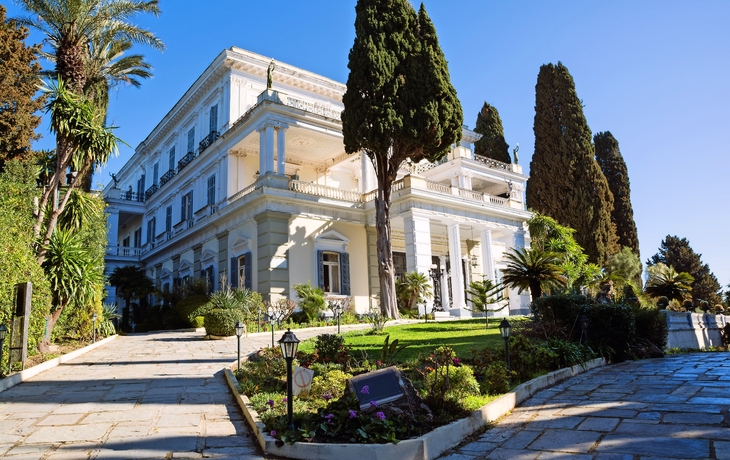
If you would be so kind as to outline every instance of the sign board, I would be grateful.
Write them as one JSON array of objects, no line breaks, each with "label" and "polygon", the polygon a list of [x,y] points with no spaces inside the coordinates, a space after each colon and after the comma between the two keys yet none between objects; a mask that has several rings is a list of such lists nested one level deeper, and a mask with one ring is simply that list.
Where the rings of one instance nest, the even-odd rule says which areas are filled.
[{"label": "sign board", "polygon": [[405,386],[400,371],[394,366],[365,374],[359,375],[347,380],[347,384],[348,390],[357,396],[360,402],[361,410],[369,407],[371,401],[381,404],[397,400],[405,395]]},{"label": "sign board", "polygon": [[9,368],[12,369],[13,363],[19,363],[22,371],[27,357],[27,349],[29,326],[29,322],[31,311],[32,287],[32,283],[27,282],[15,284],[14,298],[15,302],[13,312],[10,335],[10,347]]},{"label": "sign board", "polygon": [[314,371],[307,368],[295,367],[292,375],[293,385],[292,389],[293,395],[297,396],[306,397],[310,390],[314,374]]}]

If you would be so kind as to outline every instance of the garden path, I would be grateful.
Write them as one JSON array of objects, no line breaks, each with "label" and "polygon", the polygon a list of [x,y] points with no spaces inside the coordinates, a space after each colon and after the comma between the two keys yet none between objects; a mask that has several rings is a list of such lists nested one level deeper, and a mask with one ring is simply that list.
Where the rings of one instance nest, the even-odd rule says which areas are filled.
[{"label": "garden path", "polygon": [[473,442],[468,443],[441,457],[442,460],[508,459],[518,460],[559,459],[584,460],[730,459],[730,360],[727,353],[695,353],[669,356],[664,358],[622,363],[592,370],[537,393]]},{"label": "garden path", "polygon": [[[12,459],[149,459],[217,457],[243,459],[262,459],[261,451],[251,436],[241,412],[227,385],[222,369],[236,360],[236,337],[219,340],[203,340],[203,332],[161,332],[122,336],[71,361],[44,372],[21,384],[0,393],[0,457]],[[261,332],[241,339],[241,356],[271,345],[271,333]],[[298,339],[306,339],[322,333],[336,333],[336,327],[295,330]],[[345,330],[369,328],[370,324],[341,326]],[[279,340],[283,332],[277,331],[274,339]]]}]

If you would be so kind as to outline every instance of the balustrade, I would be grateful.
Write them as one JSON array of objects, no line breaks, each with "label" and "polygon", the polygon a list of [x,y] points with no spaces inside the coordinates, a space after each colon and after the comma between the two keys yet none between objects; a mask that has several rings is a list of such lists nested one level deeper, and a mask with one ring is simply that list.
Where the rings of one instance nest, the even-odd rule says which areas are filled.
[{"label": "balustrade", "polygon": [[160,187],[166,183],[170,180],[175,176],[175,171],[171,169],[164,174],[160,177]]},{"label": "balustrade", "polygon": [[184,168],[191,162],[192,162],[195,157],[195,156],[194,152],[188,152],[187,154],[178,161],[178,167],[177,165],[178,173]]},{"label": "balustrade", "polygon": [[199,154],[201,153],[216,141],[220,137],[220,133],[217,131],[211,131],[204,139],[200,141],[198,150]]}]

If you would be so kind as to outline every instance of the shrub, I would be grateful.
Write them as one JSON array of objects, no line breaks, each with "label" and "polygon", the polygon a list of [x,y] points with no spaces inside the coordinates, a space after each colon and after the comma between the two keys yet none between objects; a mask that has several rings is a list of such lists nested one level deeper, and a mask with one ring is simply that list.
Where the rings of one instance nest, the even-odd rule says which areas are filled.
[{"label": "shrub", "polygon": [[510,381],[511,376],[506,367],[505,363],[501,362],[493,362],[486,367],[484,371],[484,377],[481,381],[480,388],[483,394],[492,395],[502,394],[509,391]]},{"label": "shrub", "polygon": [[195,312],[208,302],[208,289],[206,279],[191,279],[188,283],[174,288],[173,292],[169,293],[163,293],[163,299],[171,304],[172,307],[185,322],[191,325],[195,317],[204,315],[204,312],[200,313]]},{"label": "shrub", "polygon": [[684,311],[689,312],[694,312],[695,310],[695,308],[691,300],[684,300],[682,304],[682,307]]},{"label": "shrub", "polygon": [[[426,375],[425,385],[429,390],[429,396],[434,396],[441,391],[444,398],[459,401],[467,396],[480,395],[479,385],[470,366],[445,366],[446,372],[440,372],[435,369]],[[441,388],[444,384],[446,388]]]},{"label": "shrub", "polygon": [[615,353],[610,357],[612,361],[622,361],[630,357],[630,346],[634,343],[636,336],[636,330],[635,315],[633,309],[625,305],[608,303],[595,303],[586,312],[589,322],[588,336],[590,344],[597,343],[601,344],[604,348],[609,347]]},{"label": "shrub", "polygon": [[293,288],[296,293],[299,300],[299,305],[304,313],[305,313],[309,321],[317,320],[320,314],[325,309],[326,305],[324,292],[321,288],[312,286],[309,282],[306,284],[299,284],[293,285]]},{"label": "shrub", "polygon": [[662,350],[666,345],[668,334],[668,327],[666,317],[660,310],[652,308],[639,308],[635,310],[636,331],[637,339],[643,339],[647,340]]},{"label": "shrub", "polygon": [[315,338],[315,350],[319,358],[323,362],[327,362],[342,363],[347,362],[349,355],[348,351],[345,345],[345,339],[342,335],[334,334],[321,334]]},{"label": "shrub", "polygon": [[314,377],[312,383],[309,398],[340,399],[344,394],[347,379],[352,378],[352,375],[343,372],[339,370],[332,370],[323,375]]},{"label": "shrub", "polygon": [[530,379],[547,369],[554,369],[557,358],[557,354],[547,346],[547,344],[543,341],[531,339],[523,335],[512,335],[509,340],[510,359],[511,369],[516,374],[519,381],[525,381]]},{"label": "shrub", "polygon": [[244,314],[240,310],[234,309],[219,309],[212,309],[204,315],[204,326],[208,335],[221,336],[231,336],[235,335],[235,326],[238,321],[244,322]]},{"label": "shrub", "polygon": [[191,325],[192,325],[193,328],[199,328],[204,327],[204,317],[202,316],[196,316],[193,320]]},{"label": "shrub", "polygon": [[595,353],[587,346],[574,342],[553,338],[548,341],[548,346],[554,353],[556,357],[556,368],[564,368],[573,366],[579,364],[583,365],[588,361],[595,358]]}]

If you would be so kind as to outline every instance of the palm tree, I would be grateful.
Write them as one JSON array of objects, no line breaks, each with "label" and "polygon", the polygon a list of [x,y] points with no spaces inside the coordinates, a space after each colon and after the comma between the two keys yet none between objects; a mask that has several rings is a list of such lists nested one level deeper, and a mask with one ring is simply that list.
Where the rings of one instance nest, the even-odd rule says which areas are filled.
[{"label": "palm tree", "polygon": [[[37,29],[46,35],[46,41],[55,49],[54,58],[60,88],[62,81],[69,92],[78,95],[83,94],[87,79],[87,59],[90,55],[90,48],[93,36],[100,35],[111,38],[117,41],[144,44],[163,50],[164,45],[154,34],[131,23],[130,19],[137,14],[144,13],[160,14],[159,0],[18,0],[31,15],[16,20],[20,25]],[[74,140],[73,133],[63,129],[55,129],[57,157],[56,169],[41,199],[38,221],[34,229],[35,235],[39,237],[45,217],[45,208],[58,189],[59,184],[64,184],[67,170],[74,160],[76,171],[85,161],[73,155],[79,150],[81,155],[98,155],[102,157],[110,151],[102,149],[99,154],[94,150],[78,149],[79,140]],[[44,239],[46,243],[56,223],[53,214],[48,224],[50,231]],[[52,210],[57,219],[55,199]],[[72,181],[70,188],[79,183]],[[59,206],[66,206],[63,201]],[[44,258],[39,255],[39,262]]]},{"label": "palm tree", "polygon": [[403,279],[397,281],[397,296],[398,300],[402,300],[405,309],[409,310],[413,310],[417,304],[433,296],[432,290],[429,279],[427,276],[416,271],[404,274]]},{"label": "palm tree", "polygon": [[126,266],[116,267],[109,276],[109,284],[117,288],[117,294],[121,294],[125,301],[125,307],[123,310],[124,319],[122,322],[126,324],[131,313],[130,306],[132,299],[139,299],[155,292],[155,288],[153,280],[146,275],[144,269],[133,265],[124,265]]},{"label": "palm tree", "polygon": [[692,289],[691,285],[694,281],[694,277],[685,272],[678,273],[673,267],[660,263],[649,268],[649,278],[645,290],[646,293],[653,297],[665,296],[669,299],[675,299],[681,302],[688,297],[689,293]]},{"label": "palm tree", "polygon": [[561,257],[557,254],[536,249],[524,248],[513,248],[504,255],[508,261],[507,267],[504,271],[503,283],[509,286],[517,288],[520,294],[529,288],[533,302],[541,296],[543,291],[566,286],[566,280],[562,268],[558,265],[561,261]]}]

